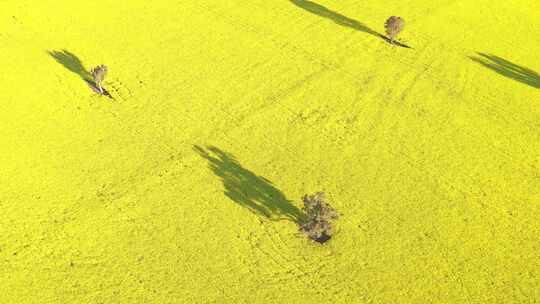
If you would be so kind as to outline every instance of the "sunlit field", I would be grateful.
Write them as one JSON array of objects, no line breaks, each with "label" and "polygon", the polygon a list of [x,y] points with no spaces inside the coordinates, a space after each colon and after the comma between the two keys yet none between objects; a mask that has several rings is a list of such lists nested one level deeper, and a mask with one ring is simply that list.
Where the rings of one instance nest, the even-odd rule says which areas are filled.
[{"label": "sunlit field", "polygon": [[[540,1],[321,0],[183,1],[52,1],[0,0],[0,304],[95,303],[250,303],[323,303],[540,303],[540,285]],[[332,238],[321,245],[298,230],[304,215],[302,196],[321,191],[339,214]],[[393,45],[387,40],[384,25],[389,16],[401,16],[406,24]],[[103,63],[108,69],[101,94],[92,80],[91,69]]]}]

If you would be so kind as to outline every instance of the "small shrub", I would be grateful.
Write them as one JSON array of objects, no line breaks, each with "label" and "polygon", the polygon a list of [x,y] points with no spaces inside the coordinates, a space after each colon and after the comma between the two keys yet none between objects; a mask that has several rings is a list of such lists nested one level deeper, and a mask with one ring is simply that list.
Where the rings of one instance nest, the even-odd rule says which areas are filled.
[{"label": "small shrub", "polygon": [[104,80],[107,74],[108,68],[104,65],[100,65],[91,70],[91,73],[94,80],[96,86],[99,90],[101,94],[104,94],[104,91],[102,87],[102,83]]},{"label": "small shrub", "polygon": [[325,195],[323,192],[319,192],[314,195],[305,195],[303,198],[304,205],[303,210],[306,215],[306,220],[300,226],[300,230],[310,238],[318,242],[323,243],[331,238],[333,231],[331,221],[337,219],[338,217],[336,210],[331,207],[325,200]]},{"label": "small shrub", "polygon": [[393,44],[395,37],[403,30],[404,26],[404,19],[400,17],[396,16],[392,16],[386,20],[385,25],[386,32],[390,40],[390,43]]}]

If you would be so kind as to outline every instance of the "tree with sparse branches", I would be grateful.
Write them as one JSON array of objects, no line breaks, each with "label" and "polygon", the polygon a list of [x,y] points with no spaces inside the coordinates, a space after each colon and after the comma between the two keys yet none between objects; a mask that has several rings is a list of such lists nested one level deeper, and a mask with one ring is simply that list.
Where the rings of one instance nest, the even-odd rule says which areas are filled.
[{"label": "tree with sparse branches", "polygon": [[310,238],[318,242],[322,243],[330,239],[333,233],[332,220],[338,219],[338,214],[335,209],[330,206],[326,201],[325,195],[323,192],[319,192],[314,195],[304,195],[303,200],[304,205],[303,210],[306,215],[306,219],[300,226],[300,230]]},{"label": "tree with sparse branches", "polygon": [[107,75],[108,69],[105,65],[100,65],[91,70],[91,73],[96,86],[99,90],[101,94],[104,94],[104,91],[102,87],[102,83]]},{"label": "tree with sparse branches", "polygon": [[403,30],[404,26],[404,19],[400,17],[396,16],[392,16],[386,20],[385,25],[385,29],[387,34],[389,38],[390,43],[393,44],[394,42],[395,37]]}]

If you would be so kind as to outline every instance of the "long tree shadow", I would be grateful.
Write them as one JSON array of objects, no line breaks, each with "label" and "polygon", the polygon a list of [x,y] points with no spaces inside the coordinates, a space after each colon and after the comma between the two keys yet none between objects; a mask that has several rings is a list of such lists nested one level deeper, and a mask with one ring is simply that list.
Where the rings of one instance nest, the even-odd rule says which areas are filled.
[{"label": "long tree shadow", "polygon": [[268,180],[263,177],[256,174],[241,166],[234,156],[215,147],[207,147],[206,149],[199,146],[194,146],[195,151],[209,162],[209,167],[223,182],[225,195],[234,202],[246,208],[256,214],[272,220],[279,220],[284,219],[293,221],[299,224],[303,219],[303,213],[287,199],[283,193],[278,189]]},{"label": "long tree shadow", "polygon": [[[331,10],[317,3],[307,0],[290,0],[293,4],[309,12],[319,16],[325,18],[329,19],[339,25],[351,28],[374,36],[382,39],[389,43],[390,43],[390,39],[382,34],[379,33],[358,21]],[[411,48],[411,47],[394,40],[393,44],[402,47],[407,48]]]},{"label": "long tree shadow", "polygon": [[84,66],[79,58],[75,55],[67,50],[64,49],[60,51],[48,51],[48,54],[53,57],[56,61],[62,65],[67,69],[72,72],[80,76],[84,80],[91,81],[92,77],[88,70]]},{"label": "long tree shadow", "polygon": [[536,72],[532,70],[522,66],[518,65],[500,57],[488,54],[482,53],[477,53],[480,57],[469,56],[470,59],[490,69],[503,76],[510,78],[538,89],[540,89],[540,75]]},{"label": "long tree shadow", "polygon": [[84,66],[82,62],[76,55],[72,53],[64,49],[60,51],[55,50],[46,52],[52,57],[60,64],[70,71],[78,75],[95,93],[104,95],[110,98],[113,98],[108,91],[104,89],[104,93],[101,93],[92,78],[91,74]]}]

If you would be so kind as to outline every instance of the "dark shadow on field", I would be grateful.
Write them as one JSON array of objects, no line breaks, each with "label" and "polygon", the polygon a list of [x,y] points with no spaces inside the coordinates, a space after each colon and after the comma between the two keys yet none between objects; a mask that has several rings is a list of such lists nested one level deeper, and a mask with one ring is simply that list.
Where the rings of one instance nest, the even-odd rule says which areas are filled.
[{"label": "dark shadow on field", "polygon": [[387,37],[383,35],[380,35],[380,37],[388,43],[392,45],[401,47],[406,48],[412,49],[413,48],[409,46],[394,39],[393,42]]},{"label": "dark shadow on field", "polygon": [[[382,39],[389,43],[390,43],[390,39],[385,36],[375,31],[367,26],[356,20],[352,19],[337,12],[331,10],[321,5],[311,1],[307,0],[290,0],[293,4],[311,13],[319,16],[325,18],[329,19],[339,25],[347,27],[369,34]],[[408,48],[412,48],[404,44],[394,41],[393,45]]]},{"label": "dark shadow on field", "polygon": [[84,66],[82,62],[76,55],[72,53],[64,49],[60,51],[46,51],[52,57],[60,64],[70,71],[77,75],[89,86],[91,90],[98,94],[113,98],[110,93],[106,89],[102,94],[99,90],[94,82],[91,74]]},{"label": "dark shadow on field", "polygon": [[278,189],[268,180],[261,176],[259,176],[243,167],[234,156],[215,147],[207,147],[206,149],[199,146],[194,146],[194,150],[202,157],[208,161],[210,169],[222,180],[224,187],[224,194],[234,202],[256,214],[272,220],[280,220],[284,219],[299,223],[303,220],[303,213],[287,199],[283,193]]},{"label": "dark shadow on field", "polygon": [[518,65],[500,57],[488,54],[482,53],[476,53],[480,56],[478,57],[469,56],[470,59],[499,74],[506,77],[510,78],[538,89],[540,89],[540,75],[536,72],[532,70],[522,66]]},{"label": "dark shadow on field", "polygon": [[114,99],[110,93],[104,88],[102,86],[103,92],[103,94],[96,85],[94,81],[86,79],[84,79],[84,80],[90,88],[93,91],[98,94],[103,95],[112,99]]},{"label": "dark shadow on field", "polygon": [[60,51],[48,51],[48,54],[53,57],[56,61],[62,65],[67,69],[72,72],[80,76],[83,80],[92,81],[92,77],[89,71],[85,69],[85,68],[81,61],[77,56],[70,52],[64,49]]}]

